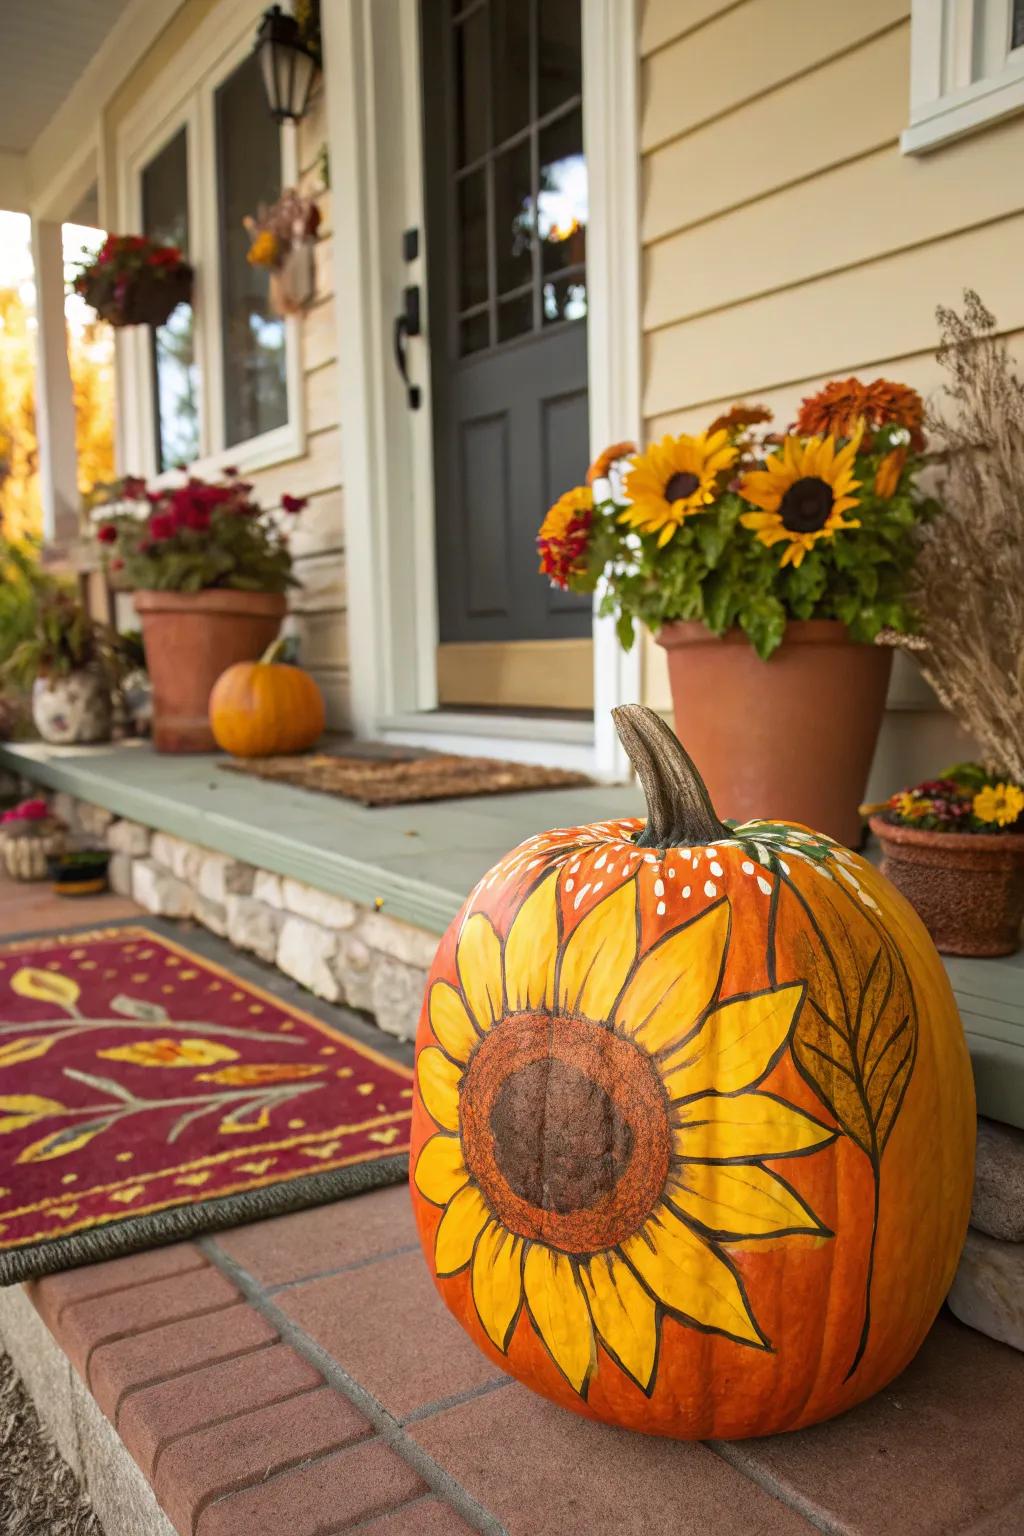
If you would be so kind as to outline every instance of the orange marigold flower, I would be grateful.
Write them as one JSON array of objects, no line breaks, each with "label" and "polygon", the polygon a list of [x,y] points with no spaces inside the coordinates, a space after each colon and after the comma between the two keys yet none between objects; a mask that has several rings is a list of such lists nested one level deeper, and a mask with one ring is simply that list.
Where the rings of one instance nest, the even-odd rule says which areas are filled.
[{"label": "orange marigold flower", "polygon": [[563,495],[547,512],[537,537],[537,546],[540,557],[539,571],[550,578],[552,584],[565,589],[569,587],[571,576],[581,574],[584,568],[583,559],[589,542],[594,506],[593,493],[588,487],[576,487]]},{"label": "orange marigold flower", "polygon": [[713,434],[718,431],[725,430],[731,433],[737,432],[747,427],[769,422],[774,420],[772,410],[762,405],[748,405],[742,402],[735,405],[714,420],[708,428],[708,433]]},{"label": "orange marigold flower", "polygon": [[866,385],[857,378],[829,382],[820,392],[803,399],[797,416],[796,430],[799,435],[831,435],[839,437],[853,437],[859,428],[898,425],[910,433],[910,447],[919,452],[924,446],[923,419],[923,401],[917,392],[905,385],[882,379]]},{"label": "orange marigold flower", "polygon": [[593,462],[587,470],[586,483],[589,487],[595,480],[607,477],[610,469],[616,462],[630,454],[636,452],[636,444],[631,441],[622,441],[614,444],[605,449]]},{"label": "orange marigold flower", "polygon": [[885,500],[889,499],[895,494],[907,457],[907,448],[902,447],[890,450],[881,461],[875,475],[874,488],[876,495]]}]

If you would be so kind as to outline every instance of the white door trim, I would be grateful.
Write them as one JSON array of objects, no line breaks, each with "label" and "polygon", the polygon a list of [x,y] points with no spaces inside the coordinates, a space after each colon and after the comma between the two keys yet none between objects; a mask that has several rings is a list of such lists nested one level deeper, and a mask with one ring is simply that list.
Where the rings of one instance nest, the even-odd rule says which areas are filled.
[{"label": "white door trim", "polygon": [[[353,725],[361,735],[379,735],[391,717],[436,708],[435,653],[438,639],[428,355],[424,343],[410,345],[410,366],[424,396],[421,411],[409,412],[392,355],[391,328],[404,284],[426,282],[425,258],[406,265],[401,258],[402,229],[424,229],[418,18],[417,0],[336,0],[323,10],[329,151],[336,209],[334,251],[340,372]],[[591,191],[588,249],[589,405],[592,443],[598,451],[612,440],[640,434],[639,168],[636,16],[634,0],[585,0],[583,7],[584,131]],[[608,711],[639,696],[640,652],[622,653],[611,621],[594,619],[595,741],[586,766],[605,777],[624,777],[625,769]],[[474,737],[478,750],[517,757],[517,739],[496,723],[493,737]]]}]

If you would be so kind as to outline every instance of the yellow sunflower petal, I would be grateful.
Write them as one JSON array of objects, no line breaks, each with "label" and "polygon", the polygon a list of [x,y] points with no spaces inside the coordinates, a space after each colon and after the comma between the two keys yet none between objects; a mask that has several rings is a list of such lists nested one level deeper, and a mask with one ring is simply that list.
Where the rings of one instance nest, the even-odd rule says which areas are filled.
[{"label": "yellow sunflower petal", "polygon": [[643,1390],[647,1390],[654,1372],[657,1353],[657,1322],[655,1302],[626,1264],[613,1253],[596,1256],[580,1268],[580,1278],[596,1328],[606,1346],[623,1368]]},{"label": "yellow sunflower petal", "polygon": [[505,983],[509,1008],[513,1010],[552,1005],[554,990],[554,974],[559,940],[557,916],[557,887],[558,873],[546,878],[521,906],[509,932],[505,947]]},{"label": "yellow sunflower petal", "polygon": [[681,1054],[673,1058],[663,1077],[670,1100],[713,1091],[726,1095],[752,1086],[766,1074],[789,1035],[793,1020],[805,992],[802,984],[793,984],[726,1002],[711,1013],[697,1036],[684,1047]]},{"label": "yellow sunflower petal", "polygon": [[461,1064],[465,1065],[472,1049],[480,1037],[474,1026],[459,992],[447,982],[437,980],[431,989],[429,1007],[430,1023],[436,1037],[448,1055]]},{"label": "yellow sunflower petal", "polygon": [[415,1169],[415,1184],[426,1199],[437,1205],[445,1205],[468,1181],[468,1174],[463,1158],[459,1139],[453,1136],[437,1134],[431,1137],[422,1147]]},{"label": "yellow sunflower petal", "polygon": [[528,1247],[524,1268],[524,1289],[532,1320],[555,1362],[577,1392],[581,1393],[596,1363],[596,1347],[590,1316],[584,1295],[569,1258],[536,1242]]},{"label": "yellow sunflower petal", "polygon": [[435,1269],[438,1276],[447,1277],[462,1269],[470,1260],[476,1240],[491,1215],[477,1188],[467,1185],[456,1193],[447,1206],[439,1224],[435,1240]]},{"label": "yellow sunflower petal", "polygon": [[481,913],[475,913],[468,918],[463,927],[457,946],[457,967],[463,991],[471,1012],[482,1031],[486,1031],[503,1013],[501,952],[500,941],[489,919]]},{"label": "yellow sunflower petal", "polygon": [[666,1193],[674,1207],[726,1241],[796,1233],[824,1234],[826,1230],[804,1204],[782,1180],[758,1164],[738,1165],[693,1163],[685,1165],[670,1177]]},{"label": "yellow sunflower petal", "polygon": [[715,1251],[665,1205],[658,1207],[640,1232],[622,1243],[623,1252],[654,1295],[665,1305],[700,1326],[721,1332],[738,1340],[759,1346],[764,1344],[733,1271]]},{"label": "yellow sunflower petal", "polygon": [[635,959],[637,942],[636,897],[635,882],[629,880],[600,902],[577,926],[565,947],[561,964],[558,989],[559,1005],[568,1012],[577,1012],[599,1022],[609,1018]]},{"label": "yellow sunflower petal", "polygon": [[522,1240],[508,1232],[501,1224],[491,1221],[481,1234],[474,1252],[472,1270],[472,1290],[477,1312],[485,1330],[497,1348],[504,1352],[508,1347],[510,1331],[522,1299]]},{"label": "yellow sunflower petal", "polygon": [[729,927],[729,907],[722,900],[693,921],[674,931],[644,957],[629,985],[615,1014],[615,1024],[651,1054],[686,1036],[712,998],[719,981]]},{"label": "yellow sunflower petal", "polygon": [[438,1047],[430,1046],[421,1050],[417,1059],[416,1068],[418,1083],[423,1101],[432,1118],[446,1130],[457,1131],[459,1126],[459,1087],[462,1076],[462,1069],[450,1061]]},{"label": "yellow sunflower petal", "polygon": [[673,1112],[675,1151],[684,1160],[739,1163],[789,1156],[823,1146],[835,1138],[834,1131],[797,1108],[767,1093],[749,1092],[727,1098],[711,1096],[691,1100]]}]

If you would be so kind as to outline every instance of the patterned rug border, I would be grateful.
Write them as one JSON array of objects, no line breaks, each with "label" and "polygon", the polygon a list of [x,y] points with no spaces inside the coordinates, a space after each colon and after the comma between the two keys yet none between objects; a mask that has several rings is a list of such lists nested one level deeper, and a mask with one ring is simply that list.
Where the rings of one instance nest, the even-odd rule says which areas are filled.
[{"label": "patterned rug border", "polygon": [[[194,1204],[173,1205],[103,1223],[55,1238],[0,1251],[0,1287],[123,1256],[325,1204],[358,1193],[402,1182],[408,1176],[409,1156],[406,1151],[390,1157],[366,1154],[341,1167],[218,1197]],[[375,1028],[347,1009],[349,1028],[338,1027],[325,1016],[329,1005],[313,1004],[293,982],[270,973],[280,986],[276,993],[255,978],[268,975],[252,957],[235,953],[226,942],[190,926],[181,931],[167,919],[143,916],[109,923],[94,922],[4,936],[0,943],[0,955],[31,945],[78,943],[128,936],[157,939],[179,954],[197,958],[214,973],[239,982],[265,1001],[300,1016],[319,1033],[340,1039],[362,1056],[414,1079],[404,1042],[387,1040],[395,1054],[376,1048],[360,1036]],[[230,966],[214,956],[226,953]]]}]

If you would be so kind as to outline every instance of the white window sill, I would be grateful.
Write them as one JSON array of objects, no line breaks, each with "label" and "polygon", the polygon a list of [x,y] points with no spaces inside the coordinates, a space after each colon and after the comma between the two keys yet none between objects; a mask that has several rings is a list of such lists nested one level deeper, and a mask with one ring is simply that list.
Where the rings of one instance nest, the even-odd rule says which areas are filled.
[{"label": "white window sill", "polygon": [[904,154],[925,153],[1024,109],[1024,66],[1016,64],[998,76],[983,80],[921,108],[901,137],[901,149]]},{"label": "white window sill", "polygon": [[182,476],[206,479],[215,479],[223,476],[226,468],[237,470],[239,478],[244,478],[250,473],[274,467],[302,457],[306,451],[305,433],[299,423],[291,422],[248,441],[196,460],[183,469],[170,469],[152,477],[151,484],[157,489],[169,488],[180,484]]}]

